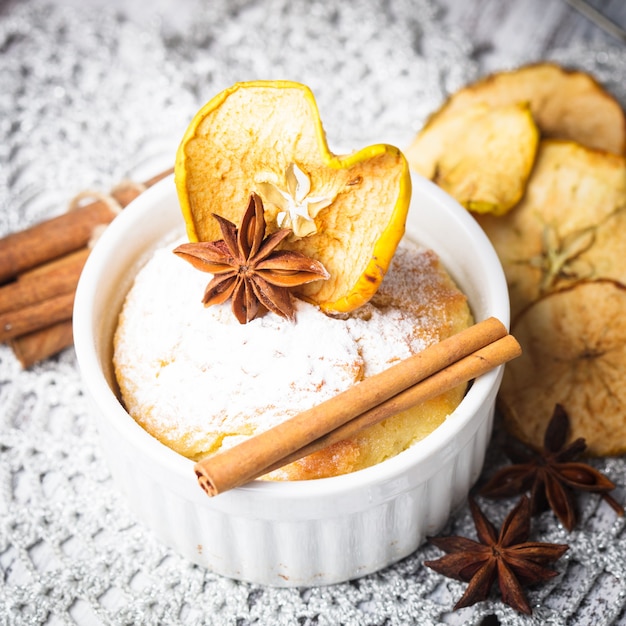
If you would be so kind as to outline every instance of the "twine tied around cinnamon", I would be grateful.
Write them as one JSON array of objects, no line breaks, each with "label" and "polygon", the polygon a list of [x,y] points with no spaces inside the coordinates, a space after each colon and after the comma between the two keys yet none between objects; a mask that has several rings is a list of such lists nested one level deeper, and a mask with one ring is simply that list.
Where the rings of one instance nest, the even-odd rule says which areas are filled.
[{"label": "twine tied around cinnamon", "polygon": [[72,315],[75,292],[81,272],[91,249],[99,235],[121,210],[146,189],[171,173],[169,169],[142,183],[123,181],[106,194],[90,191],[81,192],[70,201],[67,212],[18,232],[10,234],[0,240],[0,343],[8,342],[24,369],[72,345]]}]

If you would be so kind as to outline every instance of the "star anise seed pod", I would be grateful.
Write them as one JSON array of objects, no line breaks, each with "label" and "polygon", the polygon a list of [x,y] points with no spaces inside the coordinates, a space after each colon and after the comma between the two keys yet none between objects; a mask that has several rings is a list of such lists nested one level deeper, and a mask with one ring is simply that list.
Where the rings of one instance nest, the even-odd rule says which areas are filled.
[{"label": "star anise seed pod", "polygon": [[607,493],[615,488],[615,484],[597,470],[586,463],[573,461],[586,449],[585,439],[579,438],[565,446],[569,426],[569,418],[563,406],[557,403],[546,430],[543,449],[537,453],[523,446],[516,448],[510,447],[505,450],[514,464],[498,471],[481,489],[481,495],[492,498],[504,498],[530,492],[531,510],[533,515],[550,507],[566,529],[570,531],[576,526],[577,517],[573,491],[580,490],[599,493],[619,515],[623,515],[625,509]]},{"label": "star anise seed pod", "polygon": [[290,289],[319,279],[328,279],[330,275],[321,263],[298,252],[287,250],[276,250],[277,246],[289,235],[291,229],[281,229],[265,238],[266,226],[262,199],[253,192],[239,229],[230,221],[218,215],[213,214],[219,225],[224,239],[210,242],[187,243],[179,246],[173,251],[198,269],[215,275],[207,286],[203,299],[205,306],[223,303],[232,298],[232,311],[242,325],[269,311],[292,321],[295,316]]},{"label": "star anise seed pod", "polygon": [[568,549],[568,545],[526,541],[530,534],[530,503],[525,495],[508,514],[499,532],[486,517],[472,498],[469,502],[479,541],[459,536],[432,538],[428,540],[447,554],[437,560],[425,561],[425,565],[443,575],[470,583],[453,610],[472,605],[487,598],[494,582],[498,580],[503,602],[522,613],[531,614],[532,610],[523,590],[523,586],[545,581],[559,574],[545,565],[559,559]]}]

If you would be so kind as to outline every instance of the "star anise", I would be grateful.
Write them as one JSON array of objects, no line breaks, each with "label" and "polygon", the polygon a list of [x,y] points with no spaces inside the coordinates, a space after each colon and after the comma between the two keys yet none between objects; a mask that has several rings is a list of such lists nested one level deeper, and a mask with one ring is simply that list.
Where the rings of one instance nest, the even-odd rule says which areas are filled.
[{"label": "star anise", "polygon": [[463,595],[455,605],[454,610],[472,605],[487,598],[494,582],[498,580],[503,601],[521,613],[531,614],[531,609],[522,586],[545,581],[557,575],[556,571],[545,566],[559,559],[567,549],[568,545],[526,541],[530,534],[530,502],[525,495],[507,516],[499,532],[482,512],[474,500],[470,499],[470,506],[479,541],[459,536],[430,538],[430,542],[448,554],[437,560],[426,561],[425,565],[443,575],[470,583]]},{"label": "star anise", "polygon": [[614,509],[618,514],[623,515],[625,509],[607,493],[615,488],[615,484],[597,470],[586,463],[573,461],[587,448],[584,438],[579,438],[565,446],[569,427],[569,417],[563,406],[557,404],[545,433],[543,450],[535,452],[523,446],[507,447],[506,451],[514,464],[498,471],[481,490],[482,495],[493,498],[505,498],[530,491],[531,509],[532,514],[551,508],[567,530],[571,531],[576,523],[576,512],[573,491],[580,490],[599,493]]},{"label": "star anise", "polygon": [[266,224],[262,199],[253,192],[239,229],[230,221],[214,213],[224,238],[216,241],[182,244],[173,251],[198,269],[213,274],[213,278],[207,286],[203,299],[205,306],[223,303],[232,297],[232,310],[239,322],[244,324],[260,316],[269,310],[282,317],[293,320],[295,315],[290,289],[316,280],[329,278],[329,274],[321,263],[298,252],[287,250],[277,250],[278,245],[290,234],[290,229],[280,229],[265,238]]}]

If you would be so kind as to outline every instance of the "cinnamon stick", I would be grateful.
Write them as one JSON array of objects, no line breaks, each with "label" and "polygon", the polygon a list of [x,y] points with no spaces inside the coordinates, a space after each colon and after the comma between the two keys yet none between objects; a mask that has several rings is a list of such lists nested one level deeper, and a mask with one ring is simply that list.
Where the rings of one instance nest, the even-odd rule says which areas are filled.
[{"label": "cinnamon stick", "polygon": [[20,275],[17,280],[4,286],[0,287],[0,314],[18,310],[56,296],[64,294],[75,290],[83,267],[89,253],[89,248],[84,248],[58,259],[47,263]]},{"label": "cinnamon stick", "polygon": [[30,333],[22,335],[13,339],[9,343],[16,357],[24,369],[28,368],[35,363],[56,354],[73,343],[72,320],[68,319]]},{"label": "cinnamon stick", "polygon": [[9,235],[4,238],[0,247],[0,284],[15,277],[22,272],[58,257],[87,246],[97,225],[108,224],[117,214],[105,201],[97,201],[88,205],[60,215],[21,231]]},{"label": "cinnamon stick", "polygon": [[512,335],[506,335],[440,371],[435,373],[406,390],[330,432],[265,470],[255,478],[345,439],[351,438],[360,431],[385,419],[436,397],[493,369],[521,355],[521,346]]},{"label": "cinnamon stick", "polygon": [[0,314],[0,343],[51,325],[61,321],[71,319],[75,293],[71,291],[25,307],[21,309]]},{"label": "cinnamon stick", "polygon": [[[198,462],[194,467],[200,486],[211,496],[245,483],[265,473],[270,469],[282,466],[285,459],[292,459],[305,447],[381,405],[422,381],[507,335],[506,327],[496,318],[490,318],[430,347],[384,371],[361,382],[342,393],[228,450]],[[509,340],[506,353],[498,352],[498,358],[513,358]],[[461,377],[467,375],[468,369],[463,367]],[[439,389],[436,381],[437,393],[442,393],[445,389]],[[482,354],[477,359],[486,363]],[[490,355],[489,366],[493,363],[493,355]],[[387,408],[377,415],[386,415]]]},{"label": "cinnamon stick", "polygon": [[170,174],[173,170],[169,168],[140,185],[122,184],[111,192],[111,201],[98,199],[85,206],[77,208],[18,232],[7,235],[0,242],[0,284],[17,277],[20,273],[84,247],[88,245],[97,227],[110,223],[120,208],[125,206],[145,189]]}]

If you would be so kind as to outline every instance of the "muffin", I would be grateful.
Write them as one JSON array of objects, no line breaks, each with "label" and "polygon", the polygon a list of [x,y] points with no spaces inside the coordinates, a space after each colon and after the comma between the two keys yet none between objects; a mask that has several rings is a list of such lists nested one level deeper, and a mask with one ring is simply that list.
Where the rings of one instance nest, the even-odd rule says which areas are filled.
[{"label": "muffin", "polygon": [[[155,438],[187,458],[197,460],[221,451],[333,396],[362,380],[469,326],[473,321],[465,295],[458,289],[433,251],[406,241],[398,249],[381,287],[369,302],[350,314],[331,316],[303,300],[295,300],[295,321],[270,313],[240,325],[226,303],[205,308],[199,300],[207,277],[172,254],[173,244],[160,248],[140,271],[124,302],[114,340],[114,367],[123,402],[134,419]],[[265,478],[297,480],[335,476],[371,466],[395,455],[427,435],[451,414],[463,397],[465,385],[362,431],[359,435],[336,444],[273,472]]]}]

